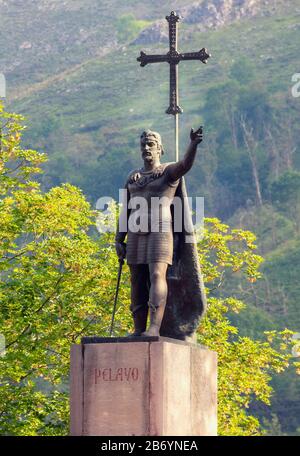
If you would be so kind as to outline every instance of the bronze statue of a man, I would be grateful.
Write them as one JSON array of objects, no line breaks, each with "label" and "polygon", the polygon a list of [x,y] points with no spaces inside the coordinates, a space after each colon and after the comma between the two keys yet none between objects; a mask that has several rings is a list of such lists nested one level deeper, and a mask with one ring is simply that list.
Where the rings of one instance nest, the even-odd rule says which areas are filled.
[{"label": "bronze statue of a man", "polygon": [[[183,177],[191,168],[194,162],[198,144],[202,142],[202,127],[195,131],[191,130],[189,146],[182,160],[170,163],[160,163],[160,157],[164,153],[160,134],[149,130],[141,134],[141,151],[144,167],[130,172],[125,185],[127,193],[127,207],[123,206],[123,211],[120,217],[116,237],[116,249],[119,259],[126,258],[131,272],[131,310],[134,322],[134,332],[131,336],[155,336],[162,335],[182,339],[194,333],[199,320],[205,309],[205,297],[195,244],[185,245],[185,237],[175,235],[172,205],[175,196],[179,195],[182,200],[186,195]],[[180,272],[178,277],[167,276],[175,261]],[[121,228],[121,217],[126,217],[127,229]],[[150,307],[150,328],[146,331],[148,311]],[[184,213],[191,216],[185,202]],[[166,305],[169,313],[169,318],[165,313]],[[127,244],[124,242],[127,234]],[[164,324],[162,328],[164,314]]]}]

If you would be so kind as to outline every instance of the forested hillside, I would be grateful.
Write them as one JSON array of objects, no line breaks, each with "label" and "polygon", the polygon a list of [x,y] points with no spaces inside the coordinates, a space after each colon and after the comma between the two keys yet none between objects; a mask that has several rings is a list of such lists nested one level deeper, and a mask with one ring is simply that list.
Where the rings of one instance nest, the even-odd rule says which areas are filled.
[{"label": "forested hillside", "polygon": [[[25,115],[31,127],[25,137],[26,145],[48,153],[50,158],[41,181],[45,190],[66,181],[81,187],[93,205],[100,196],[110,195],[116,198],[127,174],[139,161],[139,135],[142,129],[151,128],[161,132],[166,152],[165,161],[173,160],[173,118],[164,114],[168,104],[169,72],[167,64],[157,64],[141,68],[136,60],[141,50],[153,53],[166,52],[168,47],[164,16],[174,8],[184,16],[179,27],[179,50],[194,51],[206,47],[212,55],[206,66],[198,62],[182,62],[179,66],[180,103],[184,111],[180,119],[180,149],[182,154],[187,143],[190,128],[203,124],[205,139],[195,165],[187,179],[190,195],[205,196],[205,216],[216,216],[230,224],[254,231],[257,235],[260,254],[264,255],[263,276],[255,285],[235,277],[231,283],[242,299],[250,304],[249,308],[232,319],[239,327],[242,334],[260,338],[264,330],[289,328],[300,333],[299,297],[300,293],[300,98],[292,97],[292,75],[299,72],[300,0],[276,1],[252,0],[207,0],[190,3],[184,0],[163,3],[129,0],[125,2],[88,0],[60,1],[0,1],[0,46],[7,51],[0,56],[0,69],[7,78],[7,102],[10,108]],[[269,433],[297,434],[300,428],[300,385],[294,373],[288,372],[283,379],[275,379],[276,391],[271,409],[262,407],[254,411],[265,417],[265,426]]]}]

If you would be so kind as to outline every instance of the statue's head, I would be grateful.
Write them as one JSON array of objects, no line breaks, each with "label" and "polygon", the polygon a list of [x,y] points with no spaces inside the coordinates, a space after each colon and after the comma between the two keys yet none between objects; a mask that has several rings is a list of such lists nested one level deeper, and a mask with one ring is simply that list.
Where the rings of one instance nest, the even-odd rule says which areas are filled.
[{"label": "statue's head", "polygon": [[160,134],[156,132],[149,130],[143,132],[140,139],[141,143],[141,147],[142,157],[144,160],[151,161],[158,158],[159,159],[160,157],[164,152],[163,148]]}]

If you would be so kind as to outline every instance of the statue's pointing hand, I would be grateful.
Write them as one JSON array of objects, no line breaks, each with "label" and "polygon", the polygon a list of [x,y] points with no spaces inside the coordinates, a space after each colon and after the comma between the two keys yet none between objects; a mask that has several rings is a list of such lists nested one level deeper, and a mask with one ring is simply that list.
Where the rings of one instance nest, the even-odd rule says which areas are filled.
[{"label": "statue's pointing hand", "polygon": [[193,128],[191,129],[190,136],[191,141],[195,143],[197,145],[201,143],[203,139],[203,128],[201,125],[198,130],[194,131]]}]

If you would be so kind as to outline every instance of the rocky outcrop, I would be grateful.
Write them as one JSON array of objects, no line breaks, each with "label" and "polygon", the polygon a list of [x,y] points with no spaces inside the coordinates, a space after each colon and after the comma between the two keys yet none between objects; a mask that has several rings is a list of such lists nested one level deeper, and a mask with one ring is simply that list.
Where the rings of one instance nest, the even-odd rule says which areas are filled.
[{"label": "rocky outcrop", "polygon": [[[221,27],[226,24],[245,17],[251,17],[260,14],[264,14],[264,7],[272,3],[271,0],[206,0],[195,2],[188,6],[176,11],[181,17],[183,22],[195,25],[198,30],[204,30]],[[154,22],[150,27],[143,30],[132,44],[149,44],[157,42],[168,41],[168,26],[166,20]]]},{"label": "rocky outcrop", "polygon": [[132,44],[148,44],[160,42],[168,42],[169,39],[168,28],[165,20],[161,20],[155,22],[145,29],[141,31],[141,32],[137,38],[137,39],[132,42]]},{"label": "rocky outcrop", "polygon": [[258,14],[262,10],[262,6],[268,2],[260,0],[206,0],[203,2],[196,2],[180,11],[180,16],[181,14],[183,22],[191,24],[199,24],[204,29],[220,27],[230,22],[246,17],[250,17]]}]

